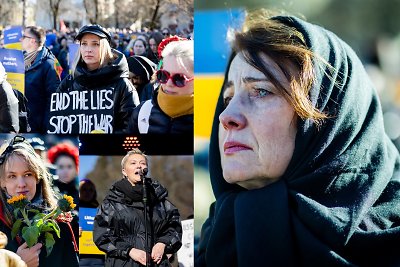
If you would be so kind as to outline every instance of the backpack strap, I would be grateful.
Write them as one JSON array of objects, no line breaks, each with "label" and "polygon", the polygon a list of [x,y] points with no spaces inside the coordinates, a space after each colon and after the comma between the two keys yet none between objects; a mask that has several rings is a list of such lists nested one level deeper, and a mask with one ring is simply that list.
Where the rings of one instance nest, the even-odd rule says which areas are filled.
[{"label": "backpack strap", "polygon": [[149,119],[150,115],[153,105],[151,99],[146,101],[145,101],[143,105],[141,107],[139,111],[138,118],[138,128],[140,133],[142,134],[146,134],[148,133],[149,125]]}]

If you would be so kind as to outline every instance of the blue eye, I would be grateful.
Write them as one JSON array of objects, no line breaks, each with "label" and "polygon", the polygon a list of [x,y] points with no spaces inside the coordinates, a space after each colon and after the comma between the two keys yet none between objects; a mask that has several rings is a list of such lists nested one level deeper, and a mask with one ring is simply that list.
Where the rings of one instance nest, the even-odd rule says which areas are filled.
[{"label": "blue eye", "polygon": [[259,97],[264,97],[270,94],[271,94],[271,92],[263,88],[255,88],[254,90],[256,91],[256,95],[254,96]]}]

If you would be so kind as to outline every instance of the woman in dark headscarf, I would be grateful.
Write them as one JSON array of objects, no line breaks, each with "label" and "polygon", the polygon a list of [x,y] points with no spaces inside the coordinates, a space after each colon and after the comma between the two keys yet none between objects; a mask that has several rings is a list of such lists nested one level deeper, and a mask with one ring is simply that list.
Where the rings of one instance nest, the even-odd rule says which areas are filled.
[{"label": "woman in dark headscarf", "polygon": [[263,11],[249,14],[243,31],[236,33],[233,45],[234,51],[228,66],[222,91],[217,105],[210,145],[210,175],[216,202],[210,207],[210,216],[203,226],[196,266],[399,266],[400,214],[400,190],[399,153],[387,136],[384,130],[381,108],[377,95],[360,61],[351,48],[331,32],[294,17],[282,16],[268,18]]}]

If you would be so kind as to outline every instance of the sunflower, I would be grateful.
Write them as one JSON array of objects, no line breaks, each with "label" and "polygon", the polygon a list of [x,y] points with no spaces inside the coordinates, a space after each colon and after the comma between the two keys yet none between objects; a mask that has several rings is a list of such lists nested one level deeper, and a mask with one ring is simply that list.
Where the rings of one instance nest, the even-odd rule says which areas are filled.
[{"label": "sunflower", "polygon": [[18,208],[22,208],[25,207],[28,202],[28,201],[25,195],[21,194],[19,195],[14,196],[7,200],[7,203],[13,206]]},{"label": "sunflower", "polygon": [[66,212],[74,209],[76,206],[73,201],[73,197],[69,196],[64,194],[62,198],[58,201],[58,205],[63,212]]}]

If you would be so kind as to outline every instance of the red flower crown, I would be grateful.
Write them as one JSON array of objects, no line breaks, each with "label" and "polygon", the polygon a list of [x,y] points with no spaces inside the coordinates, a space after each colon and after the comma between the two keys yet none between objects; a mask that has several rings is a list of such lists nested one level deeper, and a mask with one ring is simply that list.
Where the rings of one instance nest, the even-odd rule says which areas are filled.
[{"label": "red flower crown", "polygon": [[181,37],[175,35],[171,37],[163,39],[158,46],[158,56],[160,60],[162,57],[162,52],[167,45],[172,42],[177,41],[182,41],[189,40],[189,39]]}]

